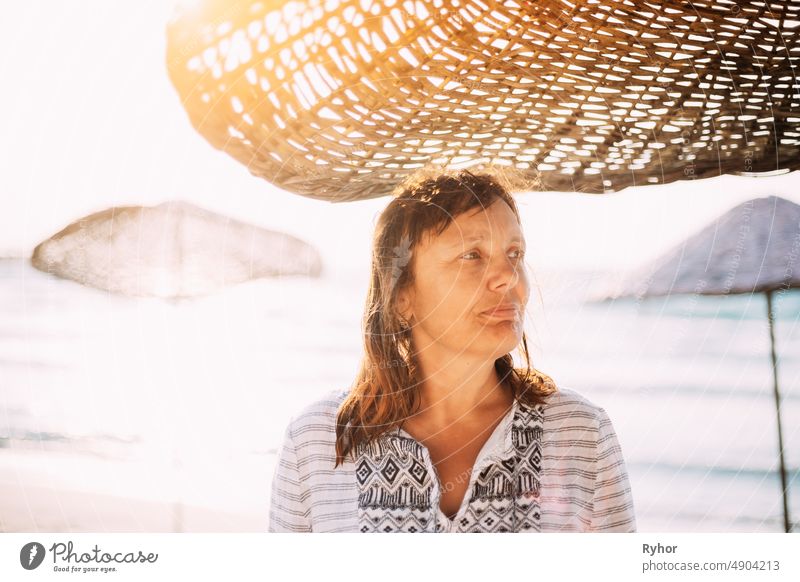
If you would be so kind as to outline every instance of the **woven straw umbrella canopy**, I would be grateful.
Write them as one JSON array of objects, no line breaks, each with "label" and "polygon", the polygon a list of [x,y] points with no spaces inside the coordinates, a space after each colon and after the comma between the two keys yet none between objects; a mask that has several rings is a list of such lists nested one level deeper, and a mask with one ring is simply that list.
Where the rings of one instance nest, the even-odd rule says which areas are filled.
[{"label": "woven straw umbrella canopy", "polygon": [[781,294],[793,288],[800,288],[800,205],[780,197],[770,196],[750,200],[735,207],[644,269],[621,284],[619,289],[609,294],[606,299],[635,296],[638,300],[650,296],[663,296],[688,293],[707,295],[748,294],[763,292],[766,298],[766,313],[769,327],[770,349],[776,417],[777,435],[785,531],[790,532],[792,528],[788,503],[787,471],[785,467],[781,410],[774,331],[773,293]]},{"label": "woven straw umbrella canopy", "polygon": [[337,202],[384,196],[415,169],[428,165],[455,167],[508,166],[548,190],[604,193],[632,186],[719,175],[788,171],[800,167],[800,93],[795,73],[800,62],[800,1],[742,1],[716,0],[647,2],[616,0],[531,2],[483,0],[296,0],[250,1],[194,0],[175,12],[168,26],[167,64],[170,77],[196,130],[217,149],[227,152],[257,176],[296,194]]}]

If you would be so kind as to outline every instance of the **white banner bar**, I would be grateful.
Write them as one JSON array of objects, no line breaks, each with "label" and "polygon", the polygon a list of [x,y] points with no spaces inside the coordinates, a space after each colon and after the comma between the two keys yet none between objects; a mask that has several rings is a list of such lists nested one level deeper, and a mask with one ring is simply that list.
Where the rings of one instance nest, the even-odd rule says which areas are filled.
[{"label": "white banner bar", "polygon": [[462,577],[467,580],[507,578],[511,580],[561,579],[612,580],[673,580],[684,577],[688,580],[800,580],[800,537],[792,534],[526,534],[438,535],[276,534],[89,534],[8,533],[0,535],[0,580],[170,580],[183,579],[187,576],[216,577],[239,581],[285,579],[348,580],[357,579],[391,581],[433,580],[433,576]]}]

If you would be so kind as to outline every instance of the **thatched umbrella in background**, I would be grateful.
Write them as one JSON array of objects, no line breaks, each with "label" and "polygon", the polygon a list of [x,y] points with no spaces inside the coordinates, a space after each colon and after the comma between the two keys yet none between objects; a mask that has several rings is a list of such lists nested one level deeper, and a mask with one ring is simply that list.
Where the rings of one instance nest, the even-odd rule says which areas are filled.
[{"label": "thatched umbrella in background", "polygon": [[31,264],[39,270],[103,290],[131,296],[150,296],[179,299],[207,294],[227,286],[262,277],[295,276],[319,276],[322,270],[321,256],[311,245],[289,234],[272,231],[222,215],[177,199],[151,207],[135,206],[110,208],[79,219],[36,246],[31,257]]},{"label": "thatched umbrella in background", "polygon": [[788,502],[788,486],[784,455],[781,409],[774,332],[773,293],[782,294],[792,288],[800,288],[800,205],[779,197],[771,196],[750,200],[737,206],[640,272],[631,276],[605,296],[607,300],[626,297],[670,296],[680,294],[720,295],[765,293],[772,368],[785,531],[792,531]]},{"label": "thatched umbrella in background", "polygon": [[252,173],[288,191],[336,203],[388,195],[404,177],[425,164],[459,167],[493,164],[511,166],[534,179],[540,177],[542,189],[602,193],[634,186],[721,175],[787,170],[800,168],[800,101],[795,72],[800,62],[800,1],[668,0],[660,3],[601,0],[592,3],[543,0],[522,3],[485,0],[395,2],[288,0],[264,1],[193,0],[175,13],[167,28],[167,65],[169,76],[194,127],[213,146],[230,154]]}]

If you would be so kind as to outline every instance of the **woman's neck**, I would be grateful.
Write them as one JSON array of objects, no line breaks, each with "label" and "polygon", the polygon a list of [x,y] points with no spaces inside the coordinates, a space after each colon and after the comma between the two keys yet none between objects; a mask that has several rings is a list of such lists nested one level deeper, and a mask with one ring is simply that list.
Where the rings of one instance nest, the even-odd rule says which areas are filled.
[{"label": "woman's neck", "polygon": [[434,424],[444,426],[459,422],[485,410],[510,405],[512,396],[505,383],[501,383],[493,361],[478,361],[465,358],[453,357],[449,362],[444,358],[419,362],[419,369],[421,374],[419,390],[420,400],[419,414]]}]

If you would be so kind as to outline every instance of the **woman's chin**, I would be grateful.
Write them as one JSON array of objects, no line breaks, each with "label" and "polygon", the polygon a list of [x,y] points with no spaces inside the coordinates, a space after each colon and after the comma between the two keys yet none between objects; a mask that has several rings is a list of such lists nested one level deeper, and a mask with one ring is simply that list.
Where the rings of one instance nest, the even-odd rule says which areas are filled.
[{"label": "woman's chin", "polygon": [[481,334],[490,334],[496,337],[512,337],[517,338],[517,341],[521,341],[523,326],[522,322],[517,319],[508,319],[489,324],[483,324],[481,327]]},{"label": "woman's chin", "polygon": [[486,345],[486,352],[492,352],[498,354],[497,358],[515,349],[522,342],[522,333],[514,327],[508,325],[506,326],[486,326],[481,330],[472,345]]}]

